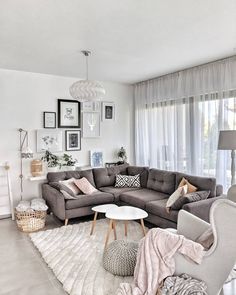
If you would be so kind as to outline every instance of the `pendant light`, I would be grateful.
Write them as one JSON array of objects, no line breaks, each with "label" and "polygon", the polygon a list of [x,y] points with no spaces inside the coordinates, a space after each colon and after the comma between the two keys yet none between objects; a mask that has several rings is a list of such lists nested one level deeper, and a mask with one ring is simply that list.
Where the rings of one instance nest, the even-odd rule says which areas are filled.
[{"label": "pendant light", "polygon": [[72,84],[69,90],[70,91],[70,95],[75,99],[82,102],[87,101],[91,101],[98,100],[104,96],[105,94],[105,90],[101,84],[97,81],[88,79],[88,58],[91,53],[90,51],[84,50],[85,51],[81,51],[84,55],[86,59],[86,80],[80,80]]}]

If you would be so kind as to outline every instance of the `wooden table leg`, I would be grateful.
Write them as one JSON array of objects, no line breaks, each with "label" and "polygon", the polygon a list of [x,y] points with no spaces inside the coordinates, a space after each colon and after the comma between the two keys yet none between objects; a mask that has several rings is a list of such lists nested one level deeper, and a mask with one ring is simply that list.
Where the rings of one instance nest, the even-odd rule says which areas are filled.
[{"label": "wooden table leg", "polygon": [[146,235],[146,231],[143,219],[140,219],[142,229],[144,236]]},{"label": "wooden table leg", "polygon": [[109,239],[110,233],[112,230],[113,224],[113,220],[111,219],[109,223],[109,226],[106,237],[104,249],[106,249]]},{"label": "wooden table leg", "polygon": [[128,223],[128,221],[123,222],[125,223],[125,236],[127,237]]},{"label": "wooden table leg", "polygon": [[98,213],[99,212],[95,212],[94,217],[92,224],[90,235],[92,235],[95,227]]},{"label": "wooden table leg", "polygon": [[116,227],[116,222],[117,221],[113,220],[113,229],[114,235],[114,239],[117,240]]}]

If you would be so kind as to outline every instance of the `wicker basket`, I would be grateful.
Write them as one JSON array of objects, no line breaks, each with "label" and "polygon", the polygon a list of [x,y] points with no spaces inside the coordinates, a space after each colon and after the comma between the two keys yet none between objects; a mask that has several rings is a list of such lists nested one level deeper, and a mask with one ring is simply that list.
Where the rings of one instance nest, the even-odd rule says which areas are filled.
[{"label": "wicker basket", "polygon": [[20,212],[16,210],[15,209],[15,214],[17,225],[20,231],[24,232],[28,232],[28,233],[37,231],[45,227],[45,223],[47,212],[48,211],[42,211],[24,212]]}]

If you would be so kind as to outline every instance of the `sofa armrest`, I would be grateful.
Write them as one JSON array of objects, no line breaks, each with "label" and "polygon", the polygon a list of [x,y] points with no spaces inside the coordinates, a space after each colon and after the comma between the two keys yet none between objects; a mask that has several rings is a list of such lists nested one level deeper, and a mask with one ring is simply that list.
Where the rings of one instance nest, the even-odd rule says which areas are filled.
[{"label": "sofa armrest", "polygon": [[56,216],[60,219],[63,220],[65,220],[65,200],[63,194],[59,192],[59,191],[47,184],[43,184],[42,187],[42,196],[45,200],[49,208],[53,213]]},{"label": "sofa armrest", "polygon": [[224,198],[225,197],[222,196],[218,197],[208,198],[208,199],[190,203],[185,204],[182,208],[183,209],[202,219],[207,222],[209,222],[209,215],[210,209],[212,205],[216,200]]},{"label": "sofa armrest", "polygon": [[217,184],[216,187],[216,197],[223,195],[223,186],[221,184]]},{"label": "sofa armrest", "polygon": [[198,237],[206,230],[211,226],[211,225],[198,217],[190,213],[185,210],[180,210],[178,216],[177,229],[177,233],[181,235],[184,235],[185,237],[194,241]]}]

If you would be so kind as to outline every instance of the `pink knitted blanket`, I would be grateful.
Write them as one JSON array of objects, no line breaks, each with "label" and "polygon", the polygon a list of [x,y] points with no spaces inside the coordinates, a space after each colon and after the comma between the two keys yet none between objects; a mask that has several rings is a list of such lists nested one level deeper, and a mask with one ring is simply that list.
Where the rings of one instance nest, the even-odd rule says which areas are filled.
[{"label": "pink knitted blanket", "polygon": [[132,285],[125,283],[121,284],[117,291],[117,295],[156,295],[160,286],[165,278],[174,274],[175,266],[174,256],[177,251],[199,264],[201,263],[204,252],[204,248],[199,244],[184,237],[159,228],[154,228],[149,231],[145,238],[140,241],[140,243],[134,275],[134,284]]}]

